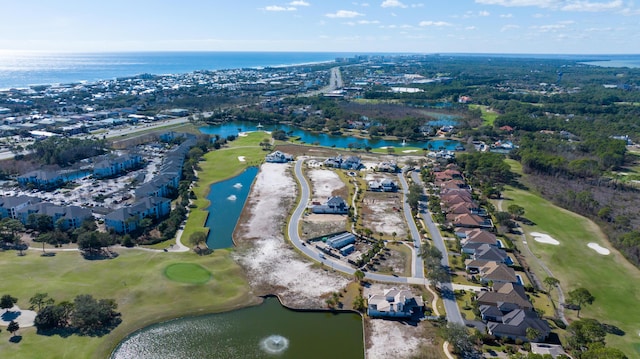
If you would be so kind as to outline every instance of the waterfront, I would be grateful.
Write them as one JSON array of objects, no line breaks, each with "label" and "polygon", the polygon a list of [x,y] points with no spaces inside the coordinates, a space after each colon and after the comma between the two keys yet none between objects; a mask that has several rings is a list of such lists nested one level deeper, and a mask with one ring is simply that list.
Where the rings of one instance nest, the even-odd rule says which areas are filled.
[{"label": "waterfront", "polygon": [[224,313],[182,318],[149,326],[140,330],[125,338],[112,354],[111,359],[140,358],[265,358],[271,357],[285,358],[364,358],[362,319],[360,315],[354,313],[300,312],[287,309],[280,304],[277,298],[269,297],[261,305]]},{"label": "waterfront", "polygon": [[223,124],[203,127],[199,129],[202,133],[224,137],[231,135],[237,136],[239,132],[251,132],[260,130],[271,131],[279,129],[285,131],[290,138],[297,139],[303,143],[328,147],[334,147],[342,149],[347,149],[350,145],[357,145],[361,148],[368,146],[372,148],[393,147],[397,148],[404,147],[429,148],[435,150],[455,150],[461,143],[453,140],[433,140],[425,142],[417,141],[388,140],[378,139],[358,138],[307,131],[293,126],[278,124],[261,125],[254,122],[228,122]]},{"label": "waterfront", "polygon": [[257,167],[249,167],[239,175],[229,179],[212,184],[207,198],[210,202],[210,206],[206,209],[209,213],[205,226],[210,229],[207,239],[207,246],[211,249],[228,248],[233,246],[233,241],[232,236],[236,225],[250,191],[253,182],[259,170]]}]

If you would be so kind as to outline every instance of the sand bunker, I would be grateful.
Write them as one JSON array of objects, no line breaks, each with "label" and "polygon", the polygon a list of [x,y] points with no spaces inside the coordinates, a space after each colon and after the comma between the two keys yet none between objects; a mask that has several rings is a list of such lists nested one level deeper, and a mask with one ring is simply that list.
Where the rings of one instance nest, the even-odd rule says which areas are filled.
[{"label": "sand bunker", "polygon": [[596,243],[590,242],[587,246],[592,249],[596,251],[599,254],[604,255],[608,255],[610,254],[610,250]]},{"label": "sand bunker", "polygon": [[27,310],[23,310],[18,307],[14,305],[11,309],[4,309],[0,310],[0,326],[8,326],[11,321],[15,321],[19,324],[20,328],[25,328],[34,326],[34,320],[37,314],[35,311]]},{"label": "sand bunker", "polygon": [[404,150],[401,152],[406,153],[414,153],[419,151],[417,150]]},{"label": "sand bunker", "polygon": [[550,235],[537,232],[531,232],[530,234],[534,239],[537,242],[546,244],[559,245],[560,243],[559,241],[550,236]]},{"label": "sand bunker", "polygon": [[246,160],[245,161],[245,156],[238,156],[238,160],[241,162],[245,162]]}]

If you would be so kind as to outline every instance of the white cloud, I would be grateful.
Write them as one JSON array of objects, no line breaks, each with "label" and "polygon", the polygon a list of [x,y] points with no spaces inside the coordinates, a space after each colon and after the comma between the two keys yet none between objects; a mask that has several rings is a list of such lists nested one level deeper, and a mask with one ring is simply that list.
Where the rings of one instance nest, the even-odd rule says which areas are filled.
[{"label": "white cloud", "polygon": [[469,26],[464,29],[470,31],[478,29],[475,27],[477,26]]},{"label": "white cloud", "polygon": [[477,14],[482,17],[490,16],[490,13],[487,11],[481,11]]},{"label": "white cloud", "polygon": [[339,10],[335,13],[329,13],[325,14],[326,17],[333,18],[353,18],[361,16],[364,16],[364,14],[356,12],[356,11],[343,10]]},{"label": "white cloud", "polygon": [[385,8],[390,7],[396,7],[405,8],[408,6],[397,0],[384,0],[381,5],[381,7]]},{"label": "white cloud", "polygon": [[512,18],[513,16],[514,15],[510,13],[508,14],[502,14],[501,13],[500,18]]},{"label": "white cloud", "polygon": [[307,2],[303,0],[296,0],[289,3],[290,6],[310,6],[310,3]]},{"label": "white cloud", "polygon": [[520,28],[520,26],[512,24],[510,24],[502,27],[500,31],[503,32],[507,32],[511,30]]},{"label": "white cloud", "polygon": [[425,6],[423,3],[414,3],[416,4],[411,4],[410,7],[413,8],[421,8]]},{"label": "white cloud", "polygon": [[476,3],[487,5],[496,5],[508,7],[536,7],[556,10],[580,12],[600,12],[621,9],[624,5],[622,0],[601,1],[581,0],[475,0]]},{"label": "white cloud", "polygon": [[363,25],[376,25],[380,24],[380,21],[376,20],[360,20],[356,22],[350,21],[351,22],[346,22],[345,24],[350,26]]},{"label": "white cloud", "polygon": [[270,6],[266,6],[263,10],[275,12],[291,11],[295,11],[298,10],[294,7],[285,7],[274,5]]},{"label": "white cloud", "polygon": [[599,12],[620,9],[623,5],[623,0],[614,0],[615,1],[605,2],[607,3],[584,1],[575,1],[568,4],[562,7],[562,10],[567,11],[595,12]]},{"label": "white cloud", "polygon": [[428,27],[432,26],[437,27],[452,26],[452,24],[447,22],[441,21],[421,21],[419,24],[419,26],[424,27]]}]

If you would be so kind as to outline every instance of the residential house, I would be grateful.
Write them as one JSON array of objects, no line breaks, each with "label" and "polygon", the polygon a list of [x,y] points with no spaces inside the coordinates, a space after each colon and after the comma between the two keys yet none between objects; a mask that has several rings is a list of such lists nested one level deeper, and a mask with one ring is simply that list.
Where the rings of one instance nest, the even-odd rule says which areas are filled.
[{"label": "residential house", "polygon": [[377,166],[377,171],[384,172],[397,173],[398,169],[397,163],[389,161],[382,161],[384,162],[380,162]]},{"label": "residential house", "polygon": [[528,309],[532,309],[533,307],[527,296],[524,288],[522,285],[511,283],[495,283],[493,286],[492,291],[483,291],[478,293],[476,300],[479,306],[485,305],[497,307],[502,310],[509,308]]},{"label": "residential house", "polygon": [[42,201],[39,198],[22,195],[20,196],[10,196],[0,197],[0,219],[5,218],[9,218],[18,219],[18,211],[25,207]]},{"label": "residential house", "polygon": [[329,198],[325,204],[317,205],[312,206],[311,209],[312,213],[323,214],[348,214],[348,206],[343,198],[339,196],[334,196]]},{"label": "residential house", "polygon": [[471,256],[473,260],[481,260],[492,261],[509,265],[513,265],[513,260],[509,257],[505,251],[494,246],[484,243],[475,249]]},{"label": "residential house", "polygon": [[409,290],[398,290],[394,288],[387,290],[382,294],[369,295],[367,313],[370,317],[408,318],[414,315],[421,315],[424,308],[424,303],[421,296],[415,296]]},{"label": "residential house", "polygon": [[490,282],[495,283],[508,283],[521,284],[521,279],[517,277],[514,270],[506,265],[502,263],[492,262],[494,261],[490,261],[483,266],[479,268],[480,281],[485,284]]},{"label": "residential house", "polygon": [[94,165],[93,176],[97,178],[104,178],[117,176],[125,173],[126,172],[139,167],[142,163],[142,157],[137,154],[128,154],[114,158],[106,158]]},{"label": "residential house", "polygon": [[274,163],[286,163],[293,160],[294,159],[292,155],[284,153],[280,151],[276,151],[266,155],[265,161],[267,162]]},{"label": "residential house", "polygon": [[547,322],[539,318],[536,312],[532,310],[522,309],[516,309],[502,316],[500,321],[489,321],[487,324],[487,331],[492,335],[503,338],[508,338],[515,340],[530,341],[527,337],[527,329],[532,328],[536,329],[540,335],[532,341],[542,341],[549,335],[551,331]]},{"label": "residential house", "polygon": [[340,155],[335,157],[331,157],[324,161],[324,166],[329,167],[338,168],[352,170],[358,170],[362,165],[360,158],[355,156],[351,156],[344,158]]},{"label": "residential house", "polygon": [[481,217],[477,215],[469,214],[461,214],[463,215],[447,216],[447,218],[455,227],[474,228],[493,228],[493,224],[490,219]]},{"label": "residential house", "polygon": [[46,202],[40,202],[24,207],[17,211],[17,217],[23,224],[27,224],[31,215],[36,214],[45,215],[51,217],[53,225],[63,230],[80,227],[85,220],[93,218],[92,212],[88,209],[77,206],[61,206]]},{"label": "residential house", "polygon": [[383,179],[382,181],[374,180],[375,181],[370,181],[368,182],[368,186],[369,190],[378,192],[382,191],[387,192],[395,192],[399,189],[397,185],[393,180],[389,179]]},{"label": "residential house", "polygon": [[134,203],[131,207],[122,207],[110,213],[105,216],[105,222],[106,228],[120,234],[124,233],[128,233],[137,229],[142,218],[160,219],[168,215],[171,209],[171,200],[160,197],[148,197]]}]

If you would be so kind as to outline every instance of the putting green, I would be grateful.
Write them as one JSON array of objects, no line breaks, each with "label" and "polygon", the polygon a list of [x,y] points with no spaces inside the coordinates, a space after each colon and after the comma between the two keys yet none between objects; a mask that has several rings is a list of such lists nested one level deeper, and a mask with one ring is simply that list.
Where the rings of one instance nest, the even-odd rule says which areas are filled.
[{"label": "putting green", "polygon": [[211,273],[199,264],[189,263],[175,263],[166,267],[164,273],[166,277],[173,281],[192,284],[203,284],[207,282],[211,279]]}]

